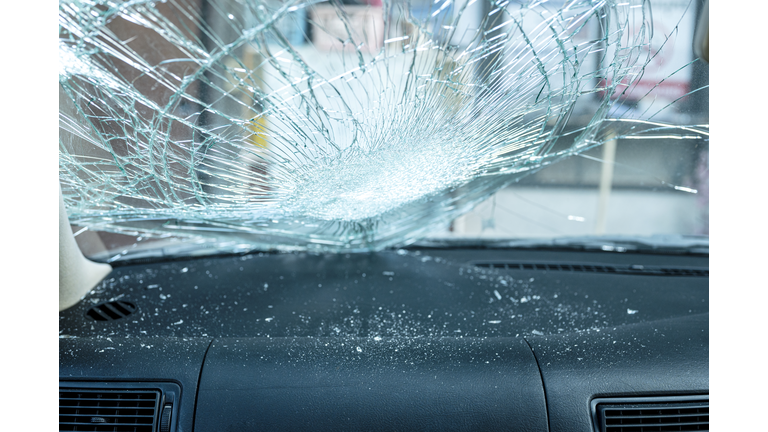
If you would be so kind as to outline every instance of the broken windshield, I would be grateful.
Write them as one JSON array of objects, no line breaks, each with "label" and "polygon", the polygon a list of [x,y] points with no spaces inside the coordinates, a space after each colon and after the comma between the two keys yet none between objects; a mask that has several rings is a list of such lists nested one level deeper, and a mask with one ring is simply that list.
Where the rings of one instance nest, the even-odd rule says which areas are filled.
[{"label": "broken windshield", "polygon": [[425,237],[513,238],[603,234],[707,234],[708,130],[706,63],[694,57],[692,45],[700,1],[585,0],[519,1],[460,0],[322,1],[242,0],[61,0],[59,7],[60,186],[68,215],[81,248],[92,259],[114,261],[144,253],[171,255],[262,250],[366,251],[410,244]]}]

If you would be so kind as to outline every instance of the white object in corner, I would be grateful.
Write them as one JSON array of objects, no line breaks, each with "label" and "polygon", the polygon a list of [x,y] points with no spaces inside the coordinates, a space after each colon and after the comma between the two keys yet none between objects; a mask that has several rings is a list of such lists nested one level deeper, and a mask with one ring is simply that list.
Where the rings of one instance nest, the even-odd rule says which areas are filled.
[{"label": "white object in corner", "polygon": [[76,242],[69,223],[60,187],[59,190],[59,311],[63,310],[75,305],[111,271],[111,265],[98,263],[89,260],[83,255]]}]

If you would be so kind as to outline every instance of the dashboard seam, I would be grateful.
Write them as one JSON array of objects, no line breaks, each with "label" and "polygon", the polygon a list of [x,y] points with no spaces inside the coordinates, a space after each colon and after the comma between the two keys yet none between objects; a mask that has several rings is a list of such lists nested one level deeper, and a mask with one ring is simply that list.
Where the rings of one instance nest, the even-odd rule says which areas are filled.
[{"label": "dashboard seam", "polygon": [[196,416],[198,400],[203,371],[206,361],[207,355],[212,345],[216,338],[212,338],[208,346],[205,351],[202,361],[199,374],[198,379],[196,386],[192,423],[192,431],[196,430],[195,429]]},{"label": "dashboard seam", "polygon": [[549,416],[549,405],[547,397],[547,391],[545,381],[544,383],[543,373],[534,349],[529,341],[523,336],[523,339],[529,347],[534,358],[536,362],[537,367],[541,381],[542,388],[544,396],[545,406],[545,414],[547,422],[547,432],[551,431],[551,428]]}]

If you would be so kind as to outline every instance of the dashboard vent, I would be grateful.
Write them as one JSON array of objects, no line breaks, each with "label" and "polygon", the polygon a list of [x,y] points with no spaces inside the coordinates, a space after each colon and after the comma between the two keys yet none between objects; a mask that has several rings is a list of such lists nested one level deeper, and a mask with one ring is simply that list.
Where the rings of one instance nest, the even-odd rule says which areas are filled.
[{"label": "dashboard vent", "polygon": [[693,399],[689,398],[681,398],[677,400],[670,400],[642,398],[644,399],[604,400],[594,404],[594,413],[598,432],[651,432],[674,431],[709,431],[709,405],[708,398]]},{"label": "dashboard vent", "polygon": [[160,399],[160,392],[149,390],[113,390],[91,389],[59,389],[59,431],[102,431],[125,432],[153,432],[156,428],[156,415],[159,409]]},{"label": "dashboard vent", "polygon": [[708,268],[693,267],[669,267],[634,265],[627,265],[621,266],[590,263],[573,263],[541,262],[513,262],[497,261],[495,262],[473,262],[472,265],[483,268],[491,268],[509,270],[563,271],[602,273],[632,275],[684,276],[703,277],[709,277],[709,272]]},{"label": "dashboard vent", "polygon": [[122,301],[112,301],[99,304],[91,308],[86,312],[86,316],[97,321],[111,321],[123,318],[123,317],[127,316],[136,311],[136,306],[130,302]]}]

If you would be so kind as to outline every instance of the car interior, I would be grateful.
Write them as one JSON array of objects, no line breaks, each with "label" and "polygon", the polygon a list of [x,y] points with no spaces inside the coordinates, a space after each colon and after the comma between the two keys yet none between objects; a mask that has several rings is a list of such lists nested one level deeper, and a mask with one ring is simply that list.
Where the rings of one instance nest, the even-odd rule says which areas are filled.
[{"label": "car interior", "polygon": [[[59,4],[60,95],[59,202],[59,430],[156,432],[227,431],[416,431],[631,432],[709,430],[709,234],[612,235],[607,198],[646,196],[640,187],[620,186],[626,148],[642,138],[671,153],[678,141],[698,150],[686,160],[687,174],[649,174],[655,193],[708,209],[703,187],[694,181],[708,128],[691,110],[667,119],[665,110],[692,94],[709,61],[708,1],[612,1],[417,1],[149,0],[139,2],[62,0]],[[547,192],[561,186],[570,168],[590,158],[601,160],[594,173],[595,235],[550,237],[494,236],[506,222],[483,216],[483,206],[509,206],[502,193],[540,181]],[[683,91],[672,85],[679,73],[657,79],[655,57],[672,48],[671,35],[681,35],[673,55],[694,70]],[[574,227],[585,219],[558,206],[567,200],[554,195],[543,212]],[[680,9],[691,19],[675,33],[664,27],[664,16]],[[661,199],[637,205],[672,217],[684,210],[663,207]],[[417,151],[398,146],[404,136],[419,138]],[[538,215],[517,224],[544,225]]]}]

